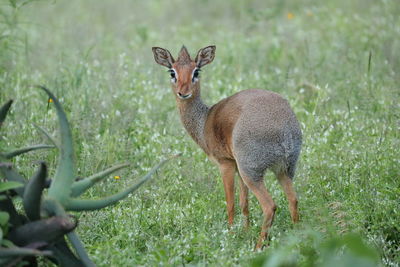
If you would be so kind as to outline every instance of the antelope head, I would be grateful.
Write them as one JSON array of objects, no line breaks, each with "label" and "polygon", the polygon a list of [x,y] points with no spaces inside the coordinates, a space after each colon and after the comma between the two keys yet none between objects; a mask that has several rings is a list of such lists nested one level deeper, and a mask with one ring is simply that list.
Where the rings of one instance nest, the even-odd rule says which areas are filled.
[{"label": "antelope head", "polygon": [[158,47],[153,47],[152,49],[154,56],[156,62],[161,65],[167,67],[171,77],[171,83],[174,94],[179,101],[187,100],[199,95],[200,86],[199,85],[200,72],[202,67],[212,62],[215,56],[216,46],[208,46],[199,50],[195,59],[196,60],[192,60],[185,46],[182,46],[176,61],[168,50]]}]

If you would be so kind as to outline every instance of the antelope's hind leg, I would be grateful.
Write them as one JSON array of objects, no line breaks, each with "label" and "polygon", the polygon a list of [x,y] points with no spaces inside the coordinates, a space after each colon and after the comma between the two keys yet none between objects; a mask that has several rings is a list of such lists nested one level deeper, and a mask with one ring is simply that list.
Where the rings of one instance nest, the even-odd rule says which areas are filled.
[{"label": "antelope's hind leg", "polygon": [[276,206],[272,198],[267,190],[265,186],[263,176],[255,177],[251,177],[242,170],[241,171],[239,166],[239,171],[243,181],[247,186],[255,195],[261,206],[263,213],[264,217],[259,238],[254,250],[261,250],[264,246],[264,242],[268,235],[268,231],[271,226],[273,222],[274,217],[276,208]]},{"label": "antelope's hind leg", "polygon": [[295,190],[294,191],[292,179],[285,173],[283,172],[277,175],[278,180],[282,187],[285,193],[289,205],[289,209],[293,223],[297,223],[299,221],[298,206],[298,202]]}]

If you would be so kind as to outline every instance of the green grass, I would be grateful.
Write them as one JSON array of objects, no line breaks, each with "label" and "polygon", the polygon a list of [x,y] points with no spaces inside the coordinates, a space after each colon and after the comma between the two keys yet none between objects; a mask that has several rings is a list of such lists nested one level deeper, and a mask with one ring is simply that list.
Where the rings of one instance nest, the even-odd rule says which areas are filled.
[{"label": "green grass", "polygon": [[[0,3],[1,17],[0,31],[5,38],[0,39],[0,104],[11,98],[17,100],[7,121],[7,132],[0,133],[5,145],[14,147],[46,141],[34,127],[33,122],[54,132],[57,125],[55,110],[47,105],[47,96],[30,85],[43,84],[50,88],[62,102],[73,128],[79,175],[84,176],[119,162],[132,162],[132,168],[118,172],[122,179],[101,183],[85,196],[106,196],[127,186],[167,155],[182,152],[182,157],[168,164],[153,181],[141,188],[138,193],[105,210],[80,213],[78,231],[91,257],[99,266],[210,265],[246,265],[261,256],[290,255],[300,266],[306,266],[320,254],[319,244],[352,232],[359,233],[368,245],[377,248],[384,265],[400,266],[400,173],[399,169],[400,97],[400,4],[397,0],[375,1],[277,1],[182,1],[37,1],[23,7],[15,15],[5,0]],[[206,103],[211,104],[238,91],[252,87],[263,88],[280,93],[288,99],[302,125],[304,142],[295,182],[299,197],[301,223],[294,227],[291,222],[284,194],[271,174],[266,175],[266,184],[278,206],[276,217],[270,233],[270,247],[259,254],[252,252],[259,231],[262,213],[254,195],[250,200],[251,228],[243,231],[239,209],[231,233],[227,229],[223,186],[217,169],[184,131],[179,120],[167,73],[154,62],[151,47],[160,46],[169,49],[175,56],[184,43],[193,56],[199,48],[212,44],[217,45],[216,60],[202,72],[202,94]],[[14,163],[28,176],[33,173],[32,162],[40,158],[55,166],[56,152],[43,151],[17,158]]]}]

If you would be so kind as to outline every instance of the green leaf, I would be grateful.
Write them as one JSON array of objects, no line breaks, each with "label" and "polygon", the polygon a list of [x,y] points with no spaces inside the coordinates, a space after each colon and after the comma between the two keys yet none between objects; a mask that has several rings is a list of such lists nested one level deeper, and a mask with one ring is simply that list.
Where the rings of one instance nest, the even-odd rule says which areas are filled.
[{"label": "green leaf", "polygon": [[127,196],[131,193],[135,191],[143,184],[150,179],[153,174],[166,163],[172,158],[162,160],[159,164],[152,168],[152,170],[143,177],[135,184],[131,186],[126,190],[105,198],[101,199],[94,200],[80,199],[71,199],[65,206],[66,210],[77,211],[90,210],[94,210],[103,208],[110,205],[114,204]]},{"label": "green leaf", "polygon": [[40,219],[40,213],[41,199],[42,193],[44,188],[47,175],[47,167],[45,163],[41,162],[38,170],[32,178],[28,182],[25,187],[23,198],[23,204],[27,217],[32,221]]},{"label": "green leaf", "polygon": [[60,147],[60,146],[56,140],[45,130],[41,127],[35,124],[33,125],[50,141],[53,145],[59,149]]},{"label": "green leaf", "polygon": [[10,248],[15,247],[15,246],[11,241],[7,239],[3,239],[1,243],[2,248],[3,247]]},{"label": "green leaf", "polygon": [[2,192],[13,189],[19,188],[24,186],[25,185],[19,182],[11,181],[7,182],[1,182],[0,185],[0,192]]},{"label": "green leaf", "polygon": [[9,212],[0,211],[0,226],[4,226],[8,223],[10,216],[8,213]]},{"label": "green leaf", "polygon": [[84,265],[88,267],[91,266],[95,266],[95,265],[90,259],[82,243],[75,232],[76,231],[73,231],[69,233],[68,232],[67,236],[71,244],[74,248],[81,261],[82,261]]},{"label": "green leaf", "polygon": [[[13,170],[11,164],[5,163],[0,163],[0,170],[8,181],[17,182],[21,184],[25,184],[26,182],[26,181],[20,174]],[[18,187],[13,189],[18,193],[18,195],[22,197],[24,192],[24,187]]]},{"label": "green leaf", "polygon": [[13,100],[10,100],[4,104],[0,109],[0,127],[1,129],[2,124],[4,121],[11,106],[13,102]]},{"label": "green leaf", "polygon": [[5,153],[3,155],[6,159],[10,159],[16,156],[32,151],[41,149],[54,148],[54,146],[52,145],[38,144],[40,145],[35,145],[19,149],[16,150],[11,152]]},{"label": "green leaf", "polygon": [[71,196],[74,197],[80,196],[82,194],[88,189],[96,183],[100,181],[101,181],[101,179],[106,177],[110,174],[118,170],[126,167],[130,165],[131,164],[119,164],[121,165],[114,166],[110,168],[79,181],[73,183],[71,190]]},{"label": "green leaf", "polygon": [[71,190],[71,186],[76,176],[75,175],[74,153],[72,140],[72,136],[69,124],[65,113],[60,103],[56,97],[46,88],[42,86],[36,86],[46,92],[48,96],[52,99],[55,106],[59,122],[59,124],[61,143],[59,153],[59,161],[55,175],[52,183],[49,189],[48,194],[51,198],[57,199],[61,204],[65,204],[69,199]]},{"label": "green leaf", "polygon": [[0,210],[4,211],[8,213],[10,217],[9,220],[10,224],[14,226],[18,226],[22,224],[22,219],[15,208],[13,203],[10,197],[8,197],[4,200],[0,201]]},{"label": "green leaf", "polygon": [[14,248],[10,248],[4,249],[6,248],[0,248],[0,258],[7,257],[26,256],[31,256],[29,255],[36,256],[50,256],[53,254],[49,251],[42,251],[34,249],[24,248],[20,248],[16,247]]},{"label": "green leaf", "polygon": [[50,243],[54,242],[65,234],[70,232],[76,227],[77,223],[69,217],[58,216],[54,216],[49,218],[27,223],[18,227],[9,233],[8,238],[17,245],[21,246],[25,246],[34,243]]},{"label": "green leaf", "polygon": [[77,267],[83,267],[85,266],[82,261],[79,260],[71,250],[63,237],[61,239],[51,246],[49,248],[53,253],[55,258],[57,261],[58,265],[66,267],[72,266]]}]

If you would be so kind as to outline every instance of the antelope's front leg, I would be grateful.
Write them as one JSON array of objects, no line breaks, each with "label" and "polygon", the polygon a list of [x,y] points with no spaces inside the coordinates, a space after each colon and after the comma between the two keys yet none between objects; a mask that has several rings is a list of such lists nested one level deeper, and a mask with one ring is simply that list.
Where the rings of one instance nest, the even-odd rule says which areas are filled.
[{"label": "antelope's front leg", "polygon": [[236,166],[234,161],[222,161],[224,162],[219,162],[219,166],[223,182],[225,192],[227,207],[228,221],[228,225],[229,227],[233,225],[234,215],[234,177],[236,170]]}]

